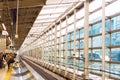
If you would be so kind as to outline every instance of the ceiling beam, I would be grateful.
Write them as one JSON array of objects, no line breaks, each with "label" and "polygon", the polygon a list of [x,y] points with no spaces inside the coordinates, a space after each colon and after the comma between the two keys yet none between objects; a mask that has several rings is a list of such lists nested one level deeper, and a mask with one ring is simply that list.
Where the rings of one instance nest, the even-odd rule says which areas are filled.
[{"label": "ceiling beam", "polygon": [[46,13],[42,14],[44,13],[37,15],[39,16],[43,16],[52,15],[61,14],[63,12],[56,12],[52,13]]},{"label": "ceiling beam", "polygon": [[[31,7],[44,6],[46,4],[46,0],[21,0],[23,1],[20,0],[19,3],[19,8],[26,8]],[[15,1],[8,1],[9,9],[15,9],[17,5],[17,2]],[[3,9],[4,7],[4,2],[0,2],[0,9]]]}]

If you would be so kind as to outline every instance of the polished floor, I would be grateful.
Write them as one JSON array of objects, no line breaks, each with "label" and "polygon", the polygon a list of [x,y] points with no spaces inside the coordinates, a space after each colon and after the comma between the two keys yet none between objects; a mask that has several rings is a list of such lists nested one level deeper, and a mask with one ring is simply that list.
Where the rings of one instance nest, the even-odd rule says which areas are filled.
[{"label": "polished floor", "polygon": [[7,72],[7,65],[5,68],[1,69],[0,70],[0,80],[4,80],[5,77]]},{"label": "polished floor", "polygon": [[26,67],[21,61],[20,63],[16,63],[15,65],[15,63],[11,65],[10,69],[8,69],[7,64],[5,68],[0,69],[0,80],[36,80],[36,79],[33,75]]}]

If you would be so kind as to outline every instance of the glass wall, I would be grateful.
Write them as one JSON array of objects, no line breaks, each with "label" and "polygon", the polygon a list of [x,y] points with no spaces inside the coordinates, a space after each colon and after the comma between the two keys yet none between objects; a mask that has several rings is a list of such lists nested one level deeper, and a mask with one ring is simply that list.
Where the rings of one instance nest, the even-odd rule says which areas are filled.
[{"label": "glass wall", "polygon": [[[77,68],[82,71],[84,70],[84,63],[85,59],[84,52],[84,26],[81,27],[82,23],[81,25],[80,22],[83,22],[83,19],[79,20],[79,24],[77,22],[77,29],[75,34],[76,38],[75,45],[76,49],[76,53],[74,53],[74,22],[74,17],[72,14],[72,16],[68,18],[68,25],[66,25],[66,20],[62,21],[61,25],[60,27],[60,22],[57,26],[57,39],[55,40],[55,30],[54,28],[47,32],[49,33],[47,37],[49,37],[46,43],[48,43],[47,46],[44,46],[44,51],[40,51],[42,52],[40,53],[44,52],[44,56],[43,56],[47,62],[53,63],[55,62],[54,55],[56,54],[57,64],[61,63],[63,66],[67,65],[70,67],[68,68],[73,68],[73,66],[78,67]],[[105,52],[105,74],[111,77],[115,77],[120,78],[120,16],[114,16],[116,17],[111,17],[111,18],[106,20],[105,23],[106,32],[105,37],[105,43],[106,47]],[[89,47],[88,56],[89,64],[88,66],[89,72],[94,73],[102,74],[102,53],[102,25],[101,21],[97,21],[93,20],[95,21],[94,24],[90,25],[89,28]],[[57,42],[57,53],[56,53],[55,52],[55,41],[58,41]],[[33,50],[28,53],[32,56],[35,56],[31,54],[34,53]],[[66,27],[68,27],[68,33],[66,36]],[[76,59],[75,64],[76,65],[73,65],[74,59],[74,58]],[[75,54],[75,57],[72,55]],[[44,44],[43,42],[42,44]]]}]

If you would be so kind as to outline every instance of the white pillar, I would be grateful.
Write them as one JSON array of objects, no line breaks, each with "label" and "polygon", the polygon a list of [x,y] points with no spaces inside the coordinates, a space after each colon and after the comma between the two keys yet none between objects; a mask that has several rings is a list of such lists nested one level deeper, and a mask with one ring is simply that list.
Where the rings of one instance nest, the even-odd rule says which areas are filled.
[{"label": "white pillar", "polygon": [[61,33],[61,28],[62,24],[61,23],[61,19],[60,21],[60,42],[59,47],[60,45],[59,50],[59,62],[60,60],[59,68],[59,73],[61,73],[61,64],[62,66],[61,61],[61,40],[62,42]]},{"label": "white pillar", "polygon": [[55,28],[54,37],[55,35],[54,40],[54,71],[53,69],[54,73],[56,69],[56,60],[57,48],[57,27],[55,22]]},{"label": "white pillar", "polygon": [[76,54],[76,9],[74,9],[74,50],[73,59],[74,57],[73,62],[74,62],[73,65],[73,80],[75,80],[76,70],[76,65],[75,67],[76,61],[76,56],[75,58]]},{"label": "white pillar", "polygon": [[102,71],[103,69],[102,74],[102,80],[105,80],[105,71],[104,73],[105,67],[105,0],[102,0]]},{"label": "white pillar", "polygon": [[84,3],[85,12],[84,19],[84,53],[85,59],[84,68],[85,66],[84,71],[85,79],[89,79],[89,73],[87,67],[88,69],[88,49],[89,51],[88,46],[88,35],[89,21],[89,0],[86,0]]},{"label": "white pillar", "polygon": [[65,66],[65,75],[64,76],[68,75],[67,74],[68,62],[68,16],[66,14],[66,40],[65,47],[66,45],[65,52],[65,60],[67,64]]},{"label": "white pillar", "polygon": [[[53,53],[52,47],[52,43],[53,39],[52,41],[53,35],[53,29],[51,29],[51,52],[50,61],[52,65],[52,60],[53,56],[52,52]],[[51,65],[50,70],[52,67]]]}]

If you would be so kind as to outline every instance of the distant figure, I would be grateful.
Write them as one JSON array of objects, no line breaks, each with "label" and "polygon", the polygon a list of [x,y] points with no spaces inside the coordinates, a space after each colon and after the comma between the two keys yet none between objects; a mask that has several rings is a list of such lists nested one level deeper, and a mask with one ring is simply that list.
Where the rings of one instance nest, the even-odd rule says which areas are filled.
[{"label": "distant figure", "polygon": [[15,52],[14,54],[14,58],[16,58],[17,54]]},{"label": "distant figure", "polygon": [[3,55],[1,51],[0,53],[0,69],[1,69],[3,64],[2,61],[2,55]]},{"label": "distant figure", "polygon": [[6,67],[5,66],[5,64],[6,60],[2,57],[6,57],[3,55],[3,52],[0,52],[0,68]]},{"label": "distant figure", "polygon": [[14,60],[14,56],[13,58],[12,54],[8,54],[6,55],[6,59],[8,66],[8,70],[10,67],[11,63],[12,63],[16,62]]}]

